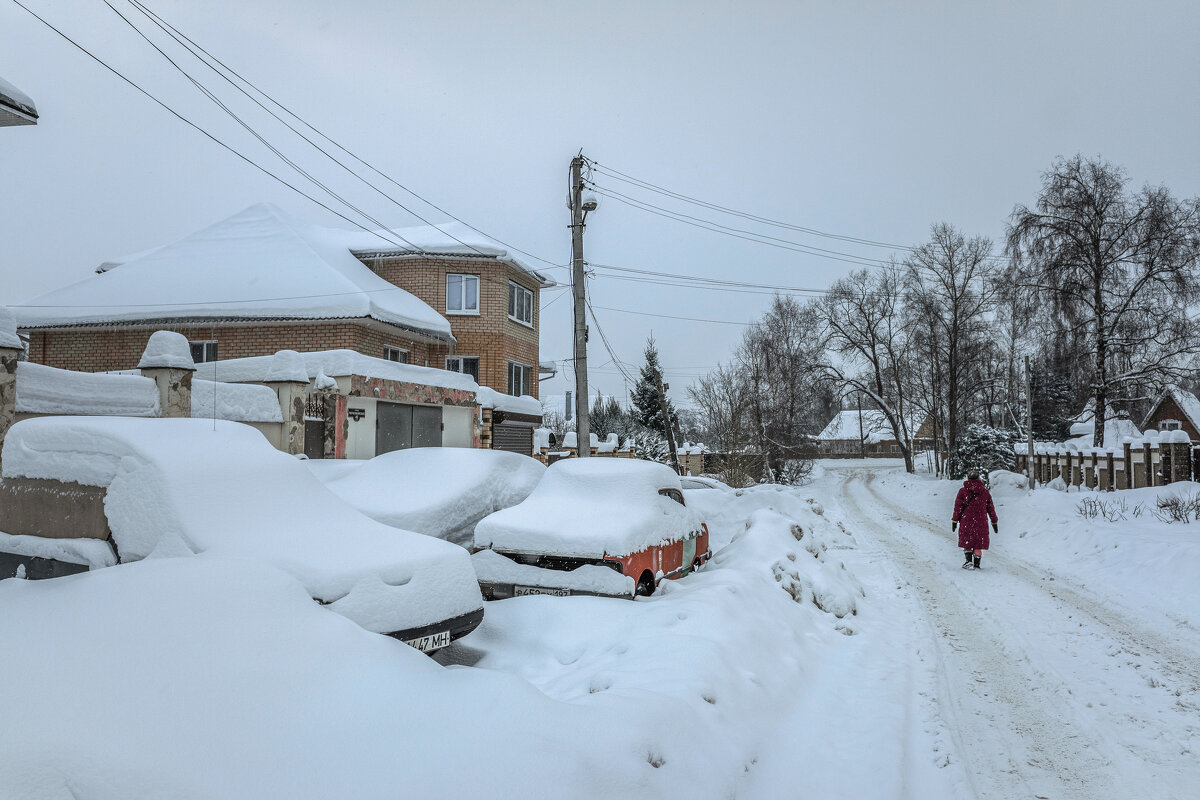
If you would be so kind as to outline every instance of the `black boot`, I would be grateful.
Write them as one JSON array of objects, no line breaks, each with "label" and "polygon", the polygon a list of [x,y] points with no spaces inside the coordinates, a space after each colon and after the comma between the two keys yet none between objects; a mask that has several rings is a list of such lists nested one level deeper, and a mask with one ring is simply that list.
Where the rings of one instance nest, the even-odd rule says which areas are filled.
[{"label": "black boot", "polygon": [[973,568],[977,570],[980,569],[981,556],[976,555],[973,559]]},{"label": "black boot", "polygon": [[964,555],[965,559],[962,568],[965,569],[970,569],[973,567],[972,560],[972,550],[964,550]]}]

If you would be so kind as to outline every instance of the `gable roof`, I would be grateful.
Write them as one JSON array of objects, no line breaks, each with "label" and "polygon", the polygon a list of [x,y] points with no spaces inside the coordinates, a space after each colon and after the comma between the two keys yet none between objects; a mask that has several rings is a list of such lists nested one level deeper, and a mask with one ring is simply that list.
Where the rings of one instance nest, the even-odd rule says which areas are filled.
[{"label": "gable roof", "polygon": [[413,256],[418,255],[449,256],[503,260],[514,265],[534,278],[544,287],[556,285],[554,281],[517,258],[509,248],[462,223],[456,221],[442,224],[371,231],[353,230],[330,230],[359,258]]},{"label": "gable roof", "polygon": [[[844,440],[859,441],[860,435],[859,410],[844,410],[836,413],[829,423],[815,438],[819,440]],[[882,410],[874,409],[865,409],[861,411],[862,418],[861,433],[863,442],[876,443],[893,439],[894,435],[891,426]],[[913,419],[906,419],[905,423],[909,438],[915,437],[920,427]]]},{"label": "gable roof", "polygon": [[1150,423],[1152,419],[1159,410],[1164,400],[1169,399],[1173,400],[1194,428],[1200,431],[1200,400],[1193,394],[1176,385],[1172,384],[1165,387],[1162,393],[1143,421],[1142,428],[1146,429],[1150,428]]},{"label": "gable roof", "polygon": [[419,298],[381,278],[351,254],[338,232],[303,222],[270,203],[253,206],[171,244],[132,256],[96,276],[11,307],[21,328],[157,320],[230,319],[296,319],[371,318],[445,340],[453,340],[448,320]]}]

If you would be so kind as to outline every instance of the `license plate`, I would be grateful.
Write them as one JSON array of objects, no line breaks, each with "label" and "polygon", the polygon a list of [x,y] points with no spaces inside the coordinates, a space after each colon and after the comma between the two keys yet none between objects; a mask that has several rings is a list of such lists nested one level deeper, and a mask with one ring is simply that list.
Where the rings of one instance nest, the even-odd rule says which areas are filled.
[{"label": "license plate", "polygon": [[442,631],[413,639],[404,640],[404,643],[422,652],[430,652],[447,646],[451,643],[450,631]]},{"label": "license plate", "polygon": [[570,596],[570,591],[566,589],[514,585],[513,596],[545,595],[556,596]]}]

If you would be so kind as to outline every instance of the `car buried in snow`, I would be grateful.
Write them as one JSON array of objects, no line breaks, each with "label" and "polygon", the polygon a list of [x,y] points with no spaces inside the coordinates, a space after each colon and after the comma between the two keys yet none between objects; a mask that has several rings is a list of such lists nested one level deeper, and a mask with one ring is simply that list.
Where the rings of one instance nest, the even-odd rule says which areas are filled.
[{"label": "car buried in snow", "polygon": [[[275,449],[260,432],[247,425],[220,420],[61,416],[22,420],[9,429],[3,446],[1,498],[14,506],[4,518],[6,528],[23,521],[30,529],[10,529],[0,536],[0,554],[38,565],[53,553],[76,562],[63,565],[64,571],[79,571],[152,557],[190,557],[247,560],[268,564],[292,576],[316,602],[367,630],[395,637],[423,652],[432,652],[475,629],[483,618],[483,599],[466,549],[429,536],[385,525],[354,509],[324,487],[299,460]],[[62,498],[74,497],[76,514]],[[20,513],[17,504],[32,503]]]},{"label": "car buried in snow", "polygon": [[475,527],[473,560],[485,598],[494,599],[533,594],[617,596],[633,598],[652,594],[662,580],[680,578],[700,568],[711,557],[708,530],[699,513],[687,506],[678,476],[665,465],[635,459],[594,457],[559,461],[550,466],[536,488],[523,502],[485,517]]}]

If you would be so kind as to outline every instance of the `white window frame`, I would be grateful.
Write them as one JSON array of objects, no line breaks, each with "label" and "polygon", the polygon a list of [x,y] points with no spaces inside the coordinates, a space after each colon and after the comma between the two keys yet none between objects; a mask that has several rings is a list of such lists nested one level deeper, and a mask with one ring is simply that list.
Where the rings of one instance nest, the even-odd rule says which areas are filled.
[{"label": "white window frame", "polygon": [[1178,430],[1182,430],[1182,424],[1180,421],[1172,419],[1164,419],[1159,422],[1159,431]]},{"label": "white window frame", "polygon": [[[531,328],[533,327],[533,292],[527,288],[515,282],[510,281],[507,309],[509,319]],[[528,319],[523,318],[527,313]]]},{"label": "white window frame", "polygon": [[[529,395],[532,390],[532,370],[531,366],[518,362],[508,361],[508,394],[515,396]],[[524,391],[514,391],[514,369],[519,373],[523,373],[524,381],[522,385],[517,387],[519,389],[524,389]]]},{"label": "white window frame", "polygon": [[[480,315],[480,275],[465,273],[446,273],[446,313],[450,315]],[[458,279],[458,309],[451,309],[451,281],[454,277]],[[475,286],[475,303],[473,308],[467,307],[468,295],[467,287],[471,284]]]},{"label": "white window frame", "polygon": [[409,352],[407,349],[385,345],[383,359],[389,361],[406,364],[410,363],[409,358]]},{"label": "white window frame", "polygon": [[[463,367],[465,361],[470,360],[475,361],[475,372],[473,378],[477,383],[479,380],[479,356],[471,356],[455,355],[455,356],[445,356],[445,370],[471,375]],[[457,363],[452,365],[452,361]]]},{"label": "white window frame", "polygon": [[[191,352],[194,363],[208,363],[218,360],[218,341],[214,339],[208,340],[189,340],[189,348]],[[195,357],[195,348],[200,347],[202,357],[199,361]]]}]

